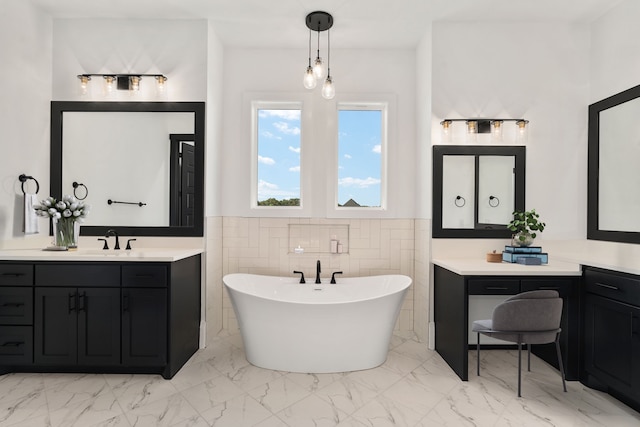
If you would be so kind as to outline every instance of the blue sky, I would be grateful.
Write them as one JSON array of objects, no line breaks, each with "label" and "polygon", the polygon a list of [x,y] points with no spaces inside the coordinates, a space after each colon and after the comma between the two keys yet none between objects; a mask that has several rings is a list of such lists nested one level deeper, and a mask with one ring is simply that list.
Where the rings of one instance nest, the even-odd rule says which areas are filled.
[{"label": "blue sky", "polygon": [[[342,204],[351,199],[364,206],[380,206],[381,154],[381,111],[359,110],[339,110],[338,186],[338,203]],[[300,110],[286,110],[262,109],[258,112],[258,202],[272,197],[280,200],[300,197],[300,164],[301,144],[301,131]]]}]

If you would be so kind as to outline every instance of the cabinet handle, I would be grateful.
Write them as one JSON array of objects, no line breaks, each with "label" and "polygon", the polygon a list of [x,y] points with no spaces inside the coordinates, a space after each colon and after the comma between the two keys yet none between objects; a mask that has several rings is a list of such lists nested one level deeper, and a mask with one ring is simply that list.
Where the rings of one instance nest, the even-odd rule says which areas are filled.
[{"label": "cabinet handle", "polygon": [[631,335],[637,337],[638,337],[638,317],[634,316],[632,316],[631,322]]},{"label": "cabinet handle", "polygon": [[156,276],[153,274],[135,274],[135,276],[133,277],[140,278],[153,278]]},{"label": "cabinet handle", "polygon": [[595,285],[609,289],[618,291],[620,290],[618,287],[611,285],[598,282],[595,282]]},{"label": "cabinet handle", "polygon": [[83,293],[79,294],[78,301],[78,311],[86,311],[86,292],[81,292]]},{"label": "cabinet handle", "polygon": [[75,292],[73,293],[69,293],[68,298],[68,312],[71,313],[72,311],[76,311],[76,298],[77,294]]},{"label": "cabinet handle", "polygon": [[124,294],[123,297],[123,312],[127,312],[129,309],[129,296],[128,294]]},{"label": "cabinet handle", "polygon": [[556,286],[541,286],[537,289],[544,290],[560,290],[560,287]]},{"label": "cabinet handle", "polygon": [[6,342],[1,345],[3,347],[17,347],[21,345],[24,345],[24,342],[12,341],[8,341],[10,342]]},{"label": "cabinet handle", "polygon": [[508,290],[508,287],[504,287],[490,286],[486,286],[485,289],[488,290]]},{"label": "cabinet handle", "polygon": [[5,276],[18,277],[26,275],[23,273],[16,273],[6,272],[1,274],[3,275],[1,276]]},{"label": "cabinet handle", "polygon": [[7,302],[3,304],[2,307],[20,307],[25,305],[24,303],[18,302],[12,303],[14,302]]}]

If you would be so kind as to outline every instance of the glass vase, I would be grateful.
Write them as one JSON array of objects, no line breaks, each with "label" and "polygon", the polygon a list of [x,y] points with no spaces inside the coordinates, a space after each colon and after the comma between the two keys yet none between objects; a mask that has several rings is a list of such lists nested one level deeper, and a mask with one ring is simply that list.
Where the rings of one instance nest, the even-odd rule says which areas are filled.
[{"label": "glass vase", "polygon": [[530,233],[526,232],[519,232],[513,235],[512,236],[512,244],[513,246],[517,246],[526,247],[532,245],[534,241],[534,239]]},{"label": "glass vase", "polygon": [[58,219],[53,219],[53,231],[54,245],[60,247],[65,247],[71,250],[77,249],[78,238],[79,234],[79,223],[73,218],[62,218]]}]

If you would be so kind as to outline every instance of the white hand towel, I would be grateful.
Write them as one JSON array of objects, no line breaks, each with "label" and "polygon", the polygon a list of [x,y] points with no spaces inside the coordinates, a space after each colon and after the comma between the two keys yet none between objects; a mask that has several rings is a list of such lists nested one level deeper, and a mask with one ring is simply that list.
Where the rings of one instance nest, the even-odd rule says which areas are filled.
[{"label": "white hand towel", "polygon": [[38,200],[36,194],[28,194],[24,193],[24,215],[23,230],[25,234],[35,234],[39,233],[39,226],[38,217],[34,208],[34,205],[38,204]]}]

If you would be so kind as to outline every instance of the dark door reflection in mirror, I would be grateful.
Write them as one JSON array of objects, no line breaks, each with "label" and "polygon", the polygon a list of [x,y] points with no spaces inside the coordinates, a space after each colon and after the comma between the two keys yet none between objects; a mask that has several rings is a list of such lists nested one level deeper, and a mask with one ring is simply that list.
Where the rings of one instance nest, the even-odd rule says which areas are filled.
[{"label": "dark door reflection in mirror", "polygon": [[454,238],[508,238],[512,234],[506,227],[511,220],[513,210],[524,210],[525,190],[525,146],[457,146],[435,145],[433,151],[433,237]]},{"label": "dark door reflection in mirror", "polygon": [[640,156],[640,128],[636,125],[640,112],[640,86],[636,86],[595,103],[589,106],[588,165],[588,210],[587,239],[634,243],[640,243],[640,194],[636,190],[640,185],[640,174],[637,161]]},{"label": "dark door reflection in mirror", "polygon": [[179,102],[175,103],[147,102],[53,102],[52,103],[51,132],[51,194],[58,197],[72,192],[72,181],[84,182],[92,195],[85,202],[91,205],[91,212],[81,228],[81,235],[102,235],[110,228],[117,228],[120,234],[146,236],[203,236],[204,114],[204,103]]}]

